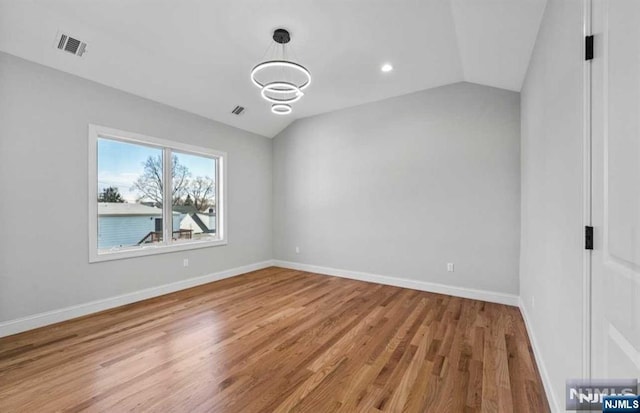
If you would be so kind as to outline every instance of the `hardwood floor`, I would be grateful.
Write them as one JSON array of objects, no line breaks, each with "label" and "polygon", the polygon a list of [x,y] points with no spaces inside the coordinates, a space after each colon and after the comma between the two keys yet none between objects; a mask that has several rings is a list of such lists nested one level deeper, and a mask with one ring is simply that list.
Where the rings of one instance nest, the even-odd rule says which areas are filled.
[{"label": "hardwood floor", "polygon": [[465,412],[549,412],[519,309],[513,307],[273,267],[13,336],[0,339],[0,412],[98,411],[217,412]]}]

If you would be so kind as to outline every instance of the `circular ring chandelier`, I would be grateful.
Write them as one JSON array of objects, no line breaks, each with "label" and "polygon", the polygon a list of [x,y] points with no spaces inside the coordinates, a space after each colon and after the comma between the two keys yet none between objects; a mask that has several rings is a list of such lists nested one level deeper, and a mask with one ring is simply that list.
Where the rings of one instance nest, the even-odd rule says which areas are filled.
[{"label": "circular ring chandelier", "polygon": [[260,72],[266,69],[271,68],[278,68],[291,69],[296,71],[304,75],[306,79],[298,88],[301,90],[309,86],[311,82],[311,75],[309,71],[303,66],[293,62],[282,60],[273,60],[269,61],[266,61],[259,64],[254,67],[251,72],[251,77],[252,81],[257,87],[262,88],[266,85],[257,80],[256,75]]},{"label": "circular ring chandelier", "polygon": [[273,104],[271,108],[272,113],[279,115],[286,115],[291,113],[292,109],[290,105],[286,104]]},{"label": "circular ring chandelier", "polygon": [[[261,91],[261,96],[266,100],[272,103],[293,103],[301,99],[304,94],[299,87],[291,83],[285,82],[274,82],[266,84]],[[287,97],[275,98],[267,94],[270,93],[284,95],[293,95],[293,97]]]},{"label": "circular ring chandelier", "polygon": [[264,99],[273,104],[271,109],[272,113],[280,115],[286,115],[292,112],[292,108],[289,104],[299,101],[305,94],[301,91],[311,85],[311,74],[305,67],[286,58],[286,53],[285,46],[291,39],[290,33],[286,30],[282,28],[275,30],[272,37],[275,43],[282,45],[281,57],[264,61],[255,66],[251,71],[250,75],[252,83],[257,87],[261,89],[261,95]]}]

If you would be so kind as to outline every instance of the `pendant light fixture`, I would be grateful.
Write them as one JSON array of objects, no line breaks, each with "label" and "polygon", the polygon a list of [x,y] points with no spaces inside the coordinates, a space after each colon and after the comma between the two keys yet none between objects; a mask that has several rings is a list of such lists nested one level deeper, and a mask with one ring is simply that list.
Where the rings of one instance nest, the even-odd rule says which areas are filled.
[{"label": "pendant light fixture", "polygon": [[286,115],[292,112],[291,104],[300,100],[304,95],[303,91],[311,84],[311,74],[305,67],[288,59],[286,46],[291,39],[290,33],[283,28],[275,30],[272,37],[274,41],[267,52],[275,50],[276,58],[264,61],[255,66],[251,71],[251,82],[261,89],[261,96],[272,104],[271,109],[272,113],[279,115]]}]

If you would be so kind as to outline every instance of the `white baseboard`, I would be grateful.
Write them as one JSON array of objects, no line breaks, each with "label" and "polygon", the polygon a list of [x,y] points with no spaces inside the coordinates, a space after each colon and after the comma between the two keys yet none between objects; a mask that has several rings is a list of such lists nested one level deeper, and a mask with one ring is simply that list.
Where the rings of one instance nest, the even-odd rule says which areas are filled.
[{"label": "white baseboard", "polygon": [[271,260],[247,265],[218,272],[145,289],[117,296],[46,312],[4,322],[0,322],[0,337],[7,336],[67,320],[151,298],[223,279],[266,268],[273,265]]},{"label": "white baseboard", "polygon": [[517,295],[490,291],[473,289],[442,284],[374,274],[362,272],[338,269],[286,261],[277,260],[273,260],[273,265],[285,268],[346,278],[388,285],[455,296],[460,297],[514,306],[518,306],[519,302],[519,298]]},{"label": "white baseboard", "polygon": [[556,413],[565,412],[565,410],[561,409],[552,387],[550,378],[541,354],[537,339],[531,324],[529,316],[523,301],[519,297],[519,307],[524,320],[525,325],[534,354],[536,364],[540,373],[546,395],[550,405],[550,409],[552,413]]}]

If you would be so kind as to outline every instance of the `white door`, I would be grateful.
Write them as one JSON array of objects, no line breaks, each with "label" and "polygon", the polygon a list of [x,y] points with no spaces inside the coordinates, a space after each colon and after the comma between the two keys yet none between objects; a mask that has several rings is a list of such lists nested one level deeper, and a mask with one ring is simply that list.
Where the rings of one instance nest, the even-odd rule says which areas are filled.
[{"label": "white door", "polygon": [[592,217],[595,243],[592,255],[592,272],[591,377],[596,378],[640,378],[640,0],[593,0],[592,17],[592,31],[595,36],[595,57],[592,64]]}]

